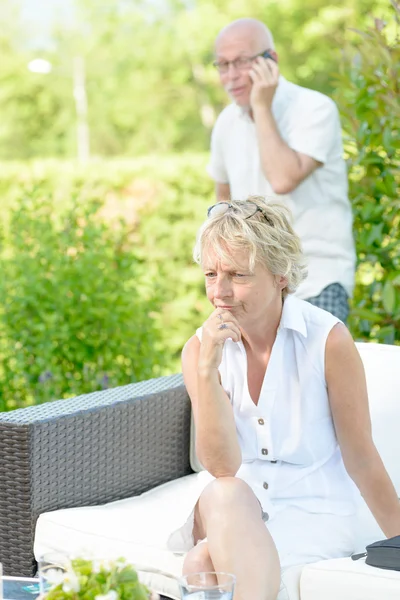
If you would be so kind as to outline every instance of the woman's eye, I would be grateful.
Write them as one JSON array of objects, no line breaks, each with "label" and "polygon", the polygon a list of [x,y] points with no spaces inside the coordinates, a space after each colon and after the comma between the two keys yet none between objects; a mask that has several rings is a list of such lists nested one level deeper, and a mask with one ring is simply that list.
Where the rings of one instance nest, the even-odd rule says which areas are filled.
[{"label": "woman's eye", "polygon": [[241,278],[243,278],[247,276],[246,274],[240,273],[236,273],[235,272],[234,277]]},{"label": "woman's eye", "polygon": [[207,278],[211,278],[215,276],[215,273],[213,272],[207,272],[206,274],[205,272],[205,277]]}]

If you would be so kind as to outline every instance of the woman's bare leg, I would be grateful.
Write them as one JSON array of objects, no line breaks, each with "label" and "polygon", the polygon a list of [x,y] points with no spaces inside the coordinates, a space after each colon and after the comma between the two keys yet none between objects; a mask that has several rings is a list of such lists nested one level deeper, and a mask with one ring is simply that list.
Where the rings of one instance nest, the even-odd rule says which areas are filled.
[{"label": "woman's bare leg", "polygon": [[187,554],[184,561],[183,568],[183,575],[187,575],[193,573],[206,572],[215,571],[208,549],[208,542],[202,542],[190,550]]},{"label": "woman's bare leg", "polygon": [[214,570],[234,573],[237,579],[234,600],[276,600],[280,585],[280,566],[276,547],[263,521],[260,504],[249,486],[237,477],[217,478],[205,488],[195,508],[195,517],[194,538],[201,539],[207,537],[209,554]]}]

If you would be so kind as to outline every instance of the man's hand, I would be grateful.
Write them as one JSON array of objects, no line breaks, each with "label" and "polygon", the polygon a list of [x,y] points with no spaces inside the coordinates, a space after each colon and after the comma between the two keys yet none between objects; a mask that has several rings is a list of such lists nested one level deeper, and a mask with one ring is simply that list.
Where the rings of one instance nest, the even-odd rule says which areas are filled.
[{"label": "man's hand", "polygon": [[262,57],[258,57],[249,73],[253,83],[250,99],[251,107],[253,111],[257,108],[264,107],[271,109],[272,102],[278,85],[279,77],[279,68],[276,62],[270,59],[265,59]]}]

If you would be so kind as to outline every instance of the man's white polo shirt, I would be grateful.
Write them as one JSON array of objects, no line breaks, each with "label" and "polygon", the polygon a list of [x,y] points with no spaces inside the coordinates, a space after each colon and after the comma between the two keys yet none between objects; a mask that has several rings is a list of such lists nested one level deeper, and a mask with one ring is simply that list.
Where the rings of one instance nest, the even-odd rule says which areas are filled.
[{"label": "man's white polo shirt", "polygon": [[294,228],[302,241],[303,250],[308,260],[308,277],[301,285],[296,294],[299,298],[309,298],[317,295],[328,285],[336,282],[342,284],[350,297],[353,289],[356,258],[352,233],[352,212],[348,197],[347,173],[343,155],[340,120],[335,103],[328,97],[318,92],[298,86],[287,81],[281,76],[273,102],[272,109],[281,137],[294,150],[309,156],[324,164],[308,177],[292,192],[286,195],[276,195],[262,172],[254,122],[243,109],[234,104],[227,106],[219,116],[213,130],[211,144],[211,155],[208,172],[216,182],[230,184],[231,199],[244,200],[250,195],[261,195],[273,201],[282,201],[292,211]]}]

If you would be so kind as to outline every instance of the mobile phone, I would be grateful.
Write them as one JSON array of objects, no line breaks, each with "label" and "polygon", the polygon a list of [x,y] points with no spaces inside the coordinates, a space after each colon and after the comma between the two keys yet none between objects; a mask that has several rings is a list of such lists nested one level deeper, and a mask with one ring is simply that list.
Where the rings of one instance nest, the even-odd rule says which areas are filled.
[{"label": "mobile phone", "polygon": [[274,61],[275,62],[277,62],[275,57],[272,55],[271,55],[269,51],[264,51],[260,56],[266,59],[270,59]]}]

